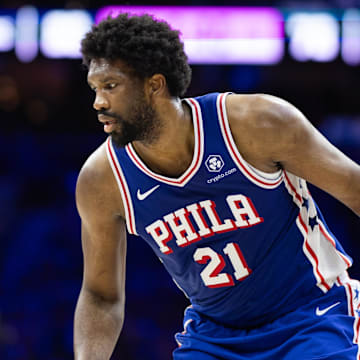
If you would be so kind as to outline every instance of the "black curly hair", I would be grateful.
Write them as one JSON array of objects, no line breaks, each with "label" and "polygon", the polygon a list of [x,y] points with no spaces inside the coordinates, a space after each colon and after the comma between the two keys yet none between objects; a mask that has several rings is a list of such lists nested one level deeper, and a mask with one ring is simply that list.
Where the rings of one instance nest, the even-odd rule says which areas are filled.
[{"label": "black curly hair", "polygon": [[98,59],[103,58],[109,61],[120,60],[127,64],[135,73],[140,78],[144,79],[158,73],[163,74],[167,81],[167,85],[171,96],[183,96],[188,88],[191,78],[191,70],[184,52],[183,44],[179,38],[179,31],[173,30],[170,27],[165,21],[159,21],[148,15],[137,16],[123,13],[114,18],[109,17],[98,24],[93,26],[91,31],[87,33],[81,44],[81,50],[83,57],[83,63],[88,67],[92,59]]}]

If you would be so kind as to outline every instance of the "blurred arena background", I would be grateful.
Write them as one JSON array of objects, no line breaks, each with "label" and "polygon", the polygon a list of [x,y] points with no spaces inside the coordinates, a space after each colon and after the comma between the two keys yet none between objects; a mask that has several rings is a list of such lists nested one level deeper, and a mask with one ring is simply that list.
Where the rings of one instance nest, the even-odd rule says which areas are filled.
[{"label": "blurred arena background", "polygon": [[[82,260],[80,238],[80,222],[75,207],[74,192],[77,175],[88,155],[106,139],[92,107],[93,95],[86,83],[86,75],[79,57],[79,40],[90,27],[110,10],[104,6],[116,5],[115,12],[126,6],[145,6],[145,2],[55,1],[31,2],[15,1],[0,1],[0,281],[0,358],[6,360],[63,360],[72,358],[72,320],[82,276]],[[360,162],[360,0],[314,1],[194,1],[177,1],[183,8],[167,7],[175,2],[157,1],[150,10],[161,17],[163,13],[173,26],[182,30],[186,50],[192,63],[193,81],[187,95],[194,96],[213,91],[231,91],[243,93],[269,93],[286,99],[301,109],[315,126],[319,129],[337,146],[356,161]],[[130,236],[127,261],[127,305],[125,326],[112,359],[143,360],[168,360],[175,345],[172,334],[182,329],[182,314],[187,302],[145,243],[140,239]],[[351,277],[360,278],[359,219],[348,209],[319,190],[311,187],[330,227],[354,260]]]}]

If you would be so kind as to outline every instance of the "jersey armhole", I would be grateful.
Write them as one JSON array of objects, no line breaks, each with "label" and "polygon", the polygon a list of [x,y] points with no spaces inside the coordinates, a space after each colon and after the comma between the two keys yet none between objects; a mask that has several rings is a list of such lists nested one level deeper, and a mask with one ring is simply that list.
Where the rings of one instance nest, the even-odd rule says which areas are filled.
[{"label": "jersey armhole", "polygon": [[266,189],[273,189],[279,186],[283,180],[283,172],[282,170],[272,173],[268,173],[255,168],[255,167],[246,162],[238,150],[232,135],[229,124],[225,104],[226,98],[231,92],[219,94],[217,101],[217,106],[218,118],[223,138],[228,151],[231,157],[236,165],[246,178],[256,185]]},{"label": "jersey armhole", "polygon": [[106,144],[106,151],[109,162],[118,185],[123,202],[125,213],[125,217],[127,229],[130,234],[134,235],[138,235],[136,229],[134,211],[130,193],[128,187],[126,180],[119,162],[111,141],[111,137],[108,137]]}]

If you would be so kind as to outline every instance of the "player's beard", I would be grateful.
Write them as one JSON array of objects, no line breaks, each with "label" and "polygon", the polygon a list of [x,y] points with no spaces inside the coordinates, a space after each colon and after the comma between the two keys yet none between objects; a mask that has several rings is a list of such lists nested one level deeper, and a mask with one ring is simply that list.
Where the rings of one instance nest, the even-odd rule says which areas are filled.
[{"label": "player's beard", "polygon": [[153,143],[157,138],[159,134],[160,121],[153,107],[149,104],[146,101],[142,96],[138,96],[134,101],[126,116],[122,116],[113,113],[110,115],[116,119],[116,129],[111,134],[113,144],[117,147],[123,147],[129,143],[135,141],[141,141],[147,144]]}]

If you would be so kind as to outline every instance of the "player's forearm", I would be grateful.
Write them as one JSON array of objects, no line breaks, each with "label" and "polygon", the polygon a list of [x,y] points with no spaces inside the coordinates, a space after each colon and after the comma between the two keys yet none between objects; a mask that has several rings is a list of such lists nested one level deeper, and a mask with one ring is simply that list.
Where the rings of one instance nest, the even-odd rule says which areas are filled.
[{"label": "player's forearm", "polygon": [[74,326],[74,351],[76,360],[108,360],[113,352],[123,324],[124,314],[124,307],[122,302],[118,301],[107,301],[83,289],[80,294],[75,313]]}]

